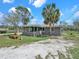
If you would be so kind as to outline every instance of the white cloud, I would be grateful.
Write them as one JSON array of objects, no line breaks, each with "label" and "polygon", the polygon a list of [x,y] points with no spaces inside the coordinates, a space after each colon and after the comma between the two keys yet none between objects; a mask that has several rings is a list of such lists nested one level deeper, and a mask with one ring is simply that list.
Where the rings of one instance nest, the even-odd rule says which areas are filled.
[{"label": "white cloud", "polygon": [[62,11],[60,11],[60,16],[63,16],[64,15]]},{"label": "white cloud", "polygon": [[74,17],[79,17],[79,11],[77,11],[74,15]]},{"label": "white cloud", "polygon": [[33,3],[35,0],[29,0],[29,4]]},{"label": "white cloud", "polygon": [[14,2],[14,0],[3,0],[3,3],[10,3]]},{"label": "white cloud", "polygon": [[78,5],[74,5],[72,9],[71,10],[71,11],[75,11],[78,7]]},{"label": "white cloud", "polygon": [[1,12],[0,13],[0,18],[3,17],[4,14]]},{"label": "white cloud", "polygon": [[0,14],[0,23],[2,23],[4,18],[3,17],[4,15],[1,11]]},{"label": "white cloud", "polygon": [[10,8],[8,12],[10,13],[14,12],[12,13],[16,13],[16,11],[15,7],[11,7],[13,8]]},{"label": "white cloud", "polygon": [[39,25],[43,24],[44,19],[37,19],[33,18],[35,19],[31,19],[29,24],[27,25]]},{"label": "white cloud", "polygon": [[32,12],[30,8],[27,7],[27,9],[30,11],[28,12]]},{"label": "white cloud", "polygon": [[37,19],[33,19],[30,21],[30,25],[31,23],[32,25],[37,23]]},{"label": "white cloud", "polygon": [[[12,13],[16,13],[16,9],[17,8],[13,7],[9,9],[8,12],[10,13],[14,12]],[[28,6],[27,8],[29,11],[30,13],[31,11],[31,10]]]},{"label": "white cloud", "polygon": [[69,24],[73,24],[73,19],[77,19],[75,18],[79,17],[79,11],[78,11],[75,13],[66,20],[67,23]]},{"label": "white cloud", "polygon": [[46,1],[47,0],[35,0],[33,4],[31,4],[37,8],[42,6]]}]

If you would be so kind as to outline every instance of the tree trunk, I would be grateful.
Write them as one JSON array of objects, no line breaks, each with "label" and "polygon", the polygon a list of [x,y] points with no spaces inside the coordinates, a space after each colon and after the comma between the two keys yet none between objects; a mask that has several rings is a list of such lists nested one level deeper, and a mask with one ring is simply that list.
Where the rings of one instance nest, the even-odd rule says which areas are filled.
[{"label": "tree trunk", "polygon": [[52,28],[51,30],[52,27],[50,25],[50,35],[51,37]]},{"label": "tree trunk", "polygon": [[53,32],[55,29],[54,30],[55,26],[54,28],[54,22],[53,25]]},{"label": "tree trunk", "polygon": [[19,32],[19,28],[17,27],[16,26],[16,30],[14,34],[21,40],[21,36]]},{"label": "tree trunk", "polygon": [[50,36],[51,34],[52,29],[51,25],[51,21],[49,24],[50,32]]},{"label": "tree trunk", "polygon": [[51,37],[51,33],[52,29],[51,30],[52,26],[51,28],[51,23],[49,23],[49,30],[50,28],[49,35],[49,39],[51,39],[50,35]]},{"label": "tree trunk", "polygon": [[19,33],[19,29],[16,25],[15,27],[15,31],[16,30],[14,34],[17,35]]}]

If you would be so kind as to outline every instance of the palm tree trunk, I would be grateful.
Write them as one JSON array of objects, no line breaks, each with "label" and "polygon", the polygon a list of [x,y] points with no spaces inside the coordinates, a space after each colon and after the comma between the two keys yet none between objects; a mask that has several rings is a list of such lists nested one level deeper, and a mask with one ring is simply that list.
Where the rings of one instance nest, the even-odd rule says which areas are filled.
[{"label": "palm tree trunk", "polygon": [[51,30],[52,27],[50,25],[50,36],[51,34],[52,28]]},{"label": "palm tree trunk", "polygon": [[52,26],[51,28],[51,23],[49,23],[49,30],[50,28],[49,35],[49,39],[51,39],[50,35],[51,37],[51,33],[52,29],[51,30]]},{"label": "palm tree trunk", "polygon": [[52,29],[51,25],[51,21],[49,24],[50,32],[50,36],[51,34]]},{"label": "palm tree trunk", "polygon": [[53,25],[53,32],[54,30],[55,26],[54,28],[54,22]]}]

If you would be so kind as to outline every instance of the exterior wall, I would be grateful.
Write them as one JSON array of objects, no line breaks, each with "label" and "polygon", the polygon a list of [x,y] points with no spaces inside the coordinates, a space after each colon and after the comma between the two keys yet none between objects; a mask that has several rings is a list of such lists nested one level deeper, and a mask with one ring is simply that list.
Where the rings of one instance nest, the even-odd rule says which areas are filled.
[{"label": "exterior wall", "polygon": [[52,28],[51,34],[50,32],[50,28],[44,29],[46,30],[42,33],[45,35],[53,35],[57,36],[60,35],[60,27],[54,27],[56,28]]},{"label": "exterior wall", "polygon": [[31,31],[25,30],[23,31],[23,35],[30,36],[38,35],[36,36],[41,35],[52,35],[59,36],[61,34],[60,31],[60,27],[58,27],[52,28],[51,34],[50,32],[50,28],[46,27],[42,28],[40,27],[37,28],[37,27],[34,28],[32,28]]}]

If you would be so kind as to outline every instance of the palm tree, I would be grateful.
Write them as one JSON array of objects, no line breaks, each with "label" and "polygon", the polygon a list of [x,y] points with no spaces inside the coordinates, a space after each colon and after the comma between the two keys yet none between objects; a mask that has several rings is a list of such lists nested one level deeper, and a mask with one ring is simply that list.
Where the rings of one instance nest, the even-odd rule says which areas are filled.
[{"label": "palm tree", "polygon": [[49,25],[50,29],[50,34],[51,32],[51,26],[52,24],[54,28],[54,24],[58,22],[56,21],[58,21],[60,16],[60,12],[58,8],[56,8],[56,6],[53,2],[52,4],[48,4],[43,8],[42,15],[44,19],[44,23],[48,25]]}]

